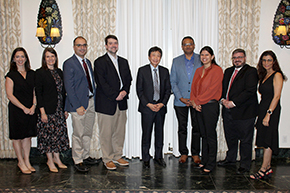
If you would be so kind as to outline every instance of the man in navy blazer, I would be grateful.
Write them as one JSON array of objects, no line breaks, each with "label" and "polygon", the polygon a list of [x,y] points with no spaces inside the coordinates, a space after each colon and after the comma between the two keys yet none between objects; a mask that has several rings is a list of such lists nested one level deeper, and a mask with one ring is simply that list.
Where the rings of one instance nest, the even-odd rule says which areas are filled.
[{"label": "man in navy blazer", "polygon": [[[166,106],[170,96],[171,92],[170,80],[169,73],[168,69],[159,65],[162,55],[162,50],[158,47],[152,47],[149,51],[148,56],[150,64],[144,66],[139,68],[137,76],[137,80],[136,87],[137,93],[139,100],[139,106],[138,111],[141,112],[142,134],[142,155],[143,165],[146,169],[150,167],[149,163],[150,159],[149,151],[151,143],[151,138],[153,126],[154,123],[155,143],[155,150],[154,161],[160,165],[166,168],[166,164],[163,158],[163,140],[164,132],[163,130],[165,115],[167,112]],[[155,79],[157,82],[154,83]]]},{"label": "man in navy blazer", "polygon": [[237,171],[238,174],[242,174],[249,171],[251,165],[254,125],[258,110],[257,89],[258,77],[256,68],[252,67],[245,63],[246,61],[246,52],[242,49],[235,49],[232,54],[232,58],[233,66],[226,69],[224,74],[222,96],[221,102],[223,106],[222,112],[225,136],[228,148],[225,160],[219,162],[218,166],[236,165],[236,161],[238,149],[238,145],[240,148],[240,166]]},{"label": "man in navy blazer", "polygon": [[189,98],[190,98],[191,86],[194,75],[197,68],[201,67],[200,55],[193,52],[195,47],[194,41],[192,37],[187,36],[182,39],[181,45],[183,52],[185,53],[173,59],[173,62],[171,70],[170,79],[172,90],[175,96],[174,101],[174,107],[178,122],[178,133],[179,151],[181,156],[178,163],[183,163],[187,161],[189,151],[186,145],[187,143],[187,132],[188,114],[190,110],[192,131],[191,138],[191,154],[193,159],[196,164],[200,164],[199,152],[200,154],[200,135],[199,128],[197,123],[196,114],[195,110],[192,107]]},{"label": "man in navy blazer", "polygon": [[127,60],[117,55],[118,47],[118,40],[116,36],[112,35],[108,35],[105,39],[105,45],[107,52],[106,54],[98,58],[94,62],[94,66],[95,80],[97,84],[96,95],[97,95],[96,100],[95,108],[98,116],[98,120],[101,149],[102,151],[102,159],[106,168],[110,170],[115,170],[116,167],[115,163],[122,166],[126,166],[130,163],[122,158],[125,135],[125,129],[127,118],[126,112],[127,108],[127,102],[132,79],[129,65]]},{"label": "man in navy blazer", "polygon": [[[93,128],[95,117],[94,99],[95,93],[95,87],[91,62],[84,57],[87,52],[87,42],[85,38],[79,36],[74,39],[73,43],[74,55],[65,61],[63,65],[64,83],[67,94],[65,105],[65,111],[70,112],[72,119],[73,132],[72,137],[72,157],[75,163],[75,167],[78,171],[85,172],[90,169],[85,164],[95,164],[99,161],[89,156],[90,148],[90,144]],[[86,72],[87,69],[88,75]]]}]

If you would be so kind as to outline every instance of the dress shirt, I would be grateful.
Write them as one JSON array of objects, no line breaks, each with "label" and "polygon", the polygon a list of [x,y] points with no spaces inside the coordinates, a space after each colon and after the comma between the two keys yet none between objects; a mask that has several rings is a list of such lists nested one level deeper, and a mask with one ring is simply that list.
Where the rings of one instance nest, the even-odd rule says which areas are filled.
[{"label": "dress shirt", "polygon": [[[86,72],[83,66],[83,60],[84,60],[88,68],[88,70],[91,82],[92,86],[94,84],[94,80],[92,79],[92,75],[87,64],[87,60],[85,57],[84,59],[75,54],[75,55],[79,61],[82,68],[86,76]],[[89,89],[90,96],[94,95],[93,94]]]},{"label": "dress shirt", "polygon": [[154,69],[156,69],[157,69],[156,74],[157,72],[158,82],[158,86],[160,91],[160,80],[158,68],[159,65],[155,68],[154,67],[152,64],[150,64],[152,77],[152,82],[154,82],[154,72],[155,74]]},{"label": "dress shirt", "polygon": [[192,81],[190,80],[193,72],[194,62],[194,53],[189,61],[188,59],[187,59],[185,55],[184,54],[185,62],[185,66],[188,78],[189,81]]},{"label": "dress shirt", "polygon": [[116,57],[115,57],[108,52],[107,52],[109,57],[113,63],[114,65],[120,80],[120,90],[123,86],[123,85],[121,77],[119,71],[118,58],[117,54]]},{"label": "dress shirt", "polygon": [[203,77],[201,77],[202,75],[203,70],[203,66],[197,69],[194,76],[192,83],[190,98],[191,102],[192,100],[194,101],[196,105],[202,105],[207,103],[211,100],[219,100],[221,96],[222,92],[222,87],[223,73],[222,69],[218,65],[212,64],[210,67],[206,68]]}]

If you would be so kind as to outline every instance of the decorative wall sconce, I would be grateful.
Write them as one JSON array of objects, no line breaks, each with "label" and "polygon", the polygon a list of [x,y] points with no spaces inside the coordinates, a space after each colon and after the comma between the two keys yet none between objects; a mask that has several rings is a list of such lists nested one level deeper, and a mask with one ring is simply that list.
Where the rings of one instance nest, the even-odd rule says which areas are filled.
[{"label": "decorative wall sconce", "polygon": [[274,42],[279,45],[280,45],[281,48],[286,47],[284,48],[290,49],[290,33],[289,29],[290,19],[290,0],[281,0],[276,11],[276,13],[274,17],[272,33],[272,37]]},{"label": "decorative wall sconce", "polygon": [[48,45],[48,47],[55,47],[56,44],[59,43],[62,37],[62,25],[60,12],[57,4],[55,0],[42,0],[39,8],[38,17],[37,27],[36,36],[40,42],[42,47],[47,47],[43,45]]}]

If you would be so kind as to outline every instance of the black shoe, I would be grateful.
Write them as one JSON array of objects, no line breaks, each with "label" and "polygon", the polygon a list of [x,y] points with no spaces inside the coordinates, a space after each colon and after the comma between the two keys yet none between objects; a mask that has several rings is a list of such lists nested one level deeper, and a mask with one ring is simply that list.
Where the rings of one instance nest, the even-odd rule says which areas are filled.
[{"label": "black shoe", "polygon": [[237,174],[243,174],[249,171],[248,169],[241,167],[239,167],[237,171]]},{"label": "black shoe", "polygon": [[235,162],[231,162],[225,159],[225,160],[220,161],[216,164],[219,166],[223,166],[236,165],[236,163]]},{"label": "black shoe", "polygon": [[97,164],[101,162],[101,159],[97,159],[89,157],[83,160],[83,162],[84,164],[91,165]]},{"label": "black shoe", "polygon": [[147,169],[148,168],[150,168],[150,164],[149,161],[144,161],[143,163],[143,167]]},{"label": "black shoe", "polygon": [[160,166],[165,167],[166,167],[166,164],[163,158],[158,158],[160,159],[154,159],[154,161],[158,163]]},{"label": "black shoe", "polygon": [[75,164],[74,166],[76,169],[77,170],[80,172],[88,172],[89,170],[89,168],[85,165],[82,163],[78,163],[80,164]]}]

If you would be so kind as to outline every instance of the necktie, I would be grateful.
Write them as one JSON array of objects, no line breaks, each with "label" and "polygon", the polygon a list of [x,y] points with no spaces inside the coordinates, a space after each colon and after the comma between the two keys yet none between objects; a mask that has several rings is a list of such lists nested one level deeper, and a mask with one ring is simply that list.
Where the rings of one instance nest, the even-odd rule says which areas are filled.
[{"label": "necktie", "polygon": [[153,79],[154,93],[153,100],[158,101],[160,97],[159,94],[160,96],[160,91],[158,83],[157,69],[153,69],[154,73],[154,81]]},{"label": "necktie", "polygon": [[87,64],[86,64],[84,59],[82,60],[83,62],[83,66],[85,70],[86,74],[87,81],[88,81],[89,88],[91,93],[93,93],[92,85],[91,82],[88,69]]},{"label": "necktie", "polygon": [[229,95],[228,97],[229,93],[229,92],[231,88],[233,82],[238,72],[237,68],[234,72],[234,73],[230,81],[230,83],[227,95],[227,100],[229,100]]}]

